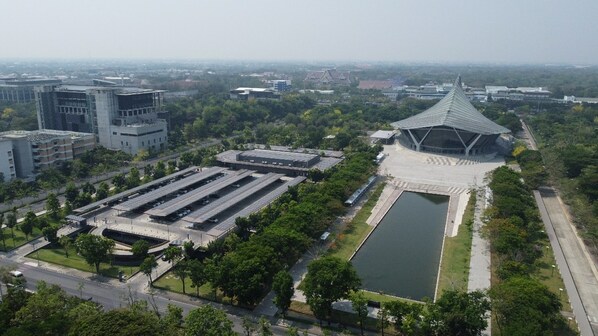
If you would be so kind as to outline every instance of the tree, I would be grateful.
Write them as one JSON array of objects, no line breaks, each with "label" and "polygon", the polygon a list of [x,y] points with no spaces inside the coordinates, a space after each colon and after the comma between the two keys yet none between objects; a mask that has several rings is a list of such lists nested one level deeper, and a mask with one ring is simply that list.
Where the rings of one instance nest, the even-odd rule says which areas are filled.
[{"label": "tree", "polygon": [[107,183],[105,182],[101,182],[98,186],[98,187],[95,194],[95,199],[96,201],[104,199],[108,197],[109,193],[109,187]]},{"label": "tree", "polygon": [[491,288],[489,294],[492,301],[493,312],[497,322],[497,326],[503,335],[536,335],[545,334],[549,331],[555,332],[567,325],[563,317],[560,313],[561,307],[561,303],[558,297],[553,293],[549,291],[547,287],[535,279],[529,278],[515,277],[506,280]]},{"label": "tree", "polygon": [[183,321],[183,310],[182,308],[172,304],[168,304],[167,307],[167,313],[164,317],[163,319],[165,323],[175,328],[180,328]]},{"label": "tree", "polygon": [[291,300],[294,293],[294,288],[293,279],[289,273],[285,271],[280,271],[275,275],[273,280],[272,289],[276,295],[274,299],[275,305],[281,310],[283,317],[285,316],[287,311],[290,306]]},{"label": "tree", "polygon": [[227,317],[224,311],[215,308],[209,305],[204,305],[191,311],[185,319],[185,336],[232,336],[237,334],[233,330],[233,324]]},{"label": "tree", "polygon": [[166,261],[176,263],[182,256],[182,252],[180,248],[176,246],[170,246],[165,250],[164,254],[165,258]]},{"label": "tree", "polygon": [[140,239],[141,240],[137,240],[133,245],[132,244],[131,251],[135,257],[142,260],[146,258],[150,247],[150,245],[146,240]]},{"label": "tree", "polygon": [[63,218],[71,214],[73,207],[72,208],[72,203],[68,201],[65,201],[62,211]]},{"label": "tree", "polygon": [[69,256],[68,251],[73,242],[73,240],[67,235],[62,235],[58,240],[59,243],[63,248],[65,252],[66,257],[68,258]]},{"label": "tree", "polygon": [[152,272],[158,265],[154,255],[148,255],[143,261],[140,265],[139,268],[141,272],[147,276],[148,276],[149,280],[150,287],[151,287],[153,282],[152,277]]},{"label": "tree", "polygon": [[325,257],[311,262],[308,266],[308,271],[304,281],[304,291],[308,304],[318,319],[327,319],[329,323],[332,312],[332,303],[341,299],[348,297],[351,291],[356,291],[361,283],[354,268],[350,262],[334,257]]},{"label": "tree", "polygon": [[355,291],[350,296],[350,302],[351,300],[353,310],[356,312],[358,317],[361,335],[365,334],[364,333],[364,321],[368,314],[367,300],[364,295],[362,291]]},{"label": "tree", "polygon": [[112,183],[115,188],[118,191],[123,191],[126,185],[126,179],[124,174],[122,173],[115,175],[112,180]]},{"label": "tree", "polygon": [[11,229],[11,233],[13,240],[13,247],[15,243],[14,228],[15,227],[17,223],[17,219],[15,214],[11,212],[11,213],[8,214],[6,218],[6,226]]},{"label": "tree", "polygon": [[76,199],[79,194],[79,191],[75,184],[71,182],[69,182],[66,187],[65,192],[65,196],[66,200],[70,202],[72,204],[73,202],[74,204]]},{"label": "tree", "polygon": [[80,234],[75,241],[75,246],[77,251],[85,260],[88,264],[95,267],[96,273],[100,273],[100,264],[103,262],[108,262],[115,244],[113,240],[99,236],[90,234]]},{"label": "tree", "polygon": [[438,327],[438,334],[442,335],[467,336],[471,336],[480,335],[483,330],[487,327],[486,314],[490,309],[490,303],[485,294],[479,291],[470,292],[470,293],[452,290],[444,291],[440,298],[435,303],[431,305],[430,310],[436,310],[431,316],[437,316],[440,320],[435,323]]},{"label": "tree", "polygon": [[153,179],[155,180],[159,178],[164,177],[166,174],[165,165],[163,161],[159,161],[156,165],[153,172]]},{"label": "tree", "polygon": [[389,313],[387,308],[383,305],[382,305],[377,314],[377,326],[381,332],[381,335],[384,336],[385,334],[385,329],[388,327],[389,323],[388,316],[389,318]]},{"label": "tree", "polygon": [[245,336],[252,336],[255,331],[256,331],[256,327],[255,323],[252,318],[247,316],[248,315],[244,315],[242,318],[242,327],[245,332]]},{"label": "tree", "polygon": [[173,274],[179,278],[181,280],[183,288],[183,293],[186,294],[185,290],[185,281],[186,279],[189,275],[190,271],[187,260],[180,260],[173,268]]},{"label": "tree", "polygon": [[26,215],[19,228],[25,234],[27,242],[29,240],[28,237],[33,231],[34,226],[35,228],[37,217],[34,212],[30,211],[29,210],[26,214]]},{"label": "tree", "polygon": [[2,228],[4,224],[4,214],[2,213],[0,213],[0,233],[2,240],[3,244],[3,248],[6,252],[6,247],[4,231]]},{"label": "tree", "polygon": [[128,189],[130,189],[139,185],[140,183],[140,175],[139,171],[136,167],[132,167],[127,177],[126,184]]},{"label": "tree", "polygon": [[42,228],[42,233],[46,241],[48,241],[50,244],[55,245],[58,241],[57,233],[59,228],[55,225],[51,225],[46,227]]},{"label": "tree", "polygon": [[202,285],[206,283],[207,279],[206,280],[205,268],[203,264],[199,260],[195,259],[191,259],[187,261],[187,265],[189,272],[189,276],[192,283],[191,286],[196,288],[196,293],[199,297],[199,290]]},{"label": "tree", "polygon": [[50,218],[54,220],[58,220],[60,216],[60,203],[57,197],[54,193],[50,193],[47,198],[46,201],[46,205],[45,207]]},{"label": "tree", "polygon": [[271,323],[263,316],[261,316],[259,322],[259,328],[260,336],[272,336],[273,334],[273,332],[271,330]]},{"label": "tree", "polygon": [[86,193],[92,195],[96,192],[96,188],[90,182],[86,182],[82,187],[81,189],[83,193]]}]

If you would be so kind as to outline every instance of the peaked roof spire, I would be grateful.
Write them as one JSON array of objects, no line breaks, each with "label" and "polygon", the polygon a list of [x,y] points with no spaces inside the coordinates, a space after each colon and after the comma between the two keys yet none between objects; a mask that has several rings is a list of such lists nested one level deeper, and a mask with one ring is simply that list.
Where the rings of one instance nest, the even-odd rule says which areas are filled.
[{"label": "peaked roof spire", "polygon": [[441,126],[453,127],[459,129],[475,133],[486,134],[492,134],[511,133],[508,129],[495,123],[484,116],[473,106],[467,97],[461,86],[461,77],[458,76],[453,87],[447,95],[429,109],[416,115],[391,124],[393,127],[401,129],[411,129]]},{"label": "peaked roof spire", "polygon": [[462,88],[462,86],[461,75],[459,74],[456,79],[454,83],[454,86],[458,86]]}]

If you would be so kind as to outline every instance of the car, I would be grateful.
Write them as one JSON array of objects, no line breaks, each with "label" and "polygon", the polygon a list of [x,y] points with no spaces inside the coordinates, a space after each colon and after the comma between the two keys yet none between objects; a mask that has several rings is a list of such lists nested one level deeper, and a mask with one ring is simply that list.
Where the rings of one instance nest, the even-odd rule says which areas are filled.
[{"label": "car", "polygon": [[23,273],[21,271],[15,270],[13,270],[9,272],[10,275],[15,278],[19,278],[23,277]]},{"label": "car", "polygon": [[207,220],[212,223],[217,223],[218,221],[218,219],[216,218],[211,218]]},{"label": "car", "polygon": [[232,184],[232,187],[237,188],[241,187],[240,186],[240,184]]}]

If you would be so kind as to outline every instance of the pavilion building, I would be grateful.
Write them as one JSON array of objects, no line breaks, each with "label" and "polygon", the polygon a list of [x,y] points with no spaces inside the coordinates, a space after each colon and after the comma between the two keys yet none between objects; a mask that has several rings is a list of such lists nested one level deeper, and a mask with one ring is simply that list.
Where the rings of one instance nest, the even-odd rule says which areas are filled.
[{"label": "pavilion building", "polygon": [[448,94],[432,107],[419,114],[391,124],[396,129],[400,130],[399,142],[408,147],[418,151],[425,151],[443,153],[474,155],[489,151],[501,134],[510,133],[510,130],[493,122],[481,114],[470,102],[462,88],[460,75]]}]

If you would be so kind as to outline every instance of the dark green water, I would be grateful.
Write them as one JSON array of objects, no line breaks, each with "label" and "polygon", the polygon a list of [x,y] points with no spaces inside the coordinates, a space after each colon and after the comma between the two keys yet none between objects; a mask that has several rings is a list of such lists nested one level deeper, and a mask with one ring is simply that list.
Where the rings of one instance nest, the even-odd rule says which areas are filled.
[{"label": "dark green water", "polygon": [[449,197],[445,196],[410,192],[403,192],[353,258],[352,261],[362,281],[362,288],[372,291],[390,294],[401,297],[419,300],[425,297],[433,298],[435,289],[448,207]]}]

